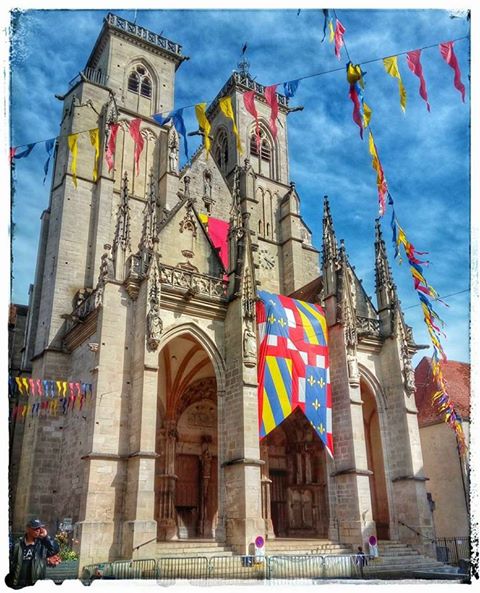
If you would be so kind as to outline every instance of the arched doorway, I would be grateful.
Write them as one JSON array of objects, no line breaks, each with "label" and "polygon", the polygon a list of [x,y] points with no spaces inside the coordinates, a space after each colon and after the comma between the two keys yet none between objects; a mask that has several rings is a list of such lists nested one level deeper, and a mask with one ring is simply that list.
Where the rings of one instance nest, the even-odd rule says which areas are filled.
[{"label": "arched doorway", "polygon": [[378,409],[375,397],[370,388],[362,381],[361,384],[361,392],[365,440],[367,452],[367,462],[368,468],[372,473],[369,478],[373,519],[376,524],[377,535],[379,539],[389,539],[390,535],[389,530],[389,509],[385,473],[382,442]]},{"label": "arched doorway", "polygon": [[327,488],[326,455],[325,447],[300,409],[297,409],[269,434],[262,440],[262,449],[265,453],[270,481],[271,520],[275,537],[304,537],[327,538],[329,520]]},{"label": "arched doorway", "polygon": [[217,385],[213,365],[206,351],[195,337],[187,333],[174,338],[163,347],[159,356],[157,424],[163,428],[157,434],[156,451],[158,455],[156,464],[155,504],[159,539],[214,538],[218,513],[218,476]]}]

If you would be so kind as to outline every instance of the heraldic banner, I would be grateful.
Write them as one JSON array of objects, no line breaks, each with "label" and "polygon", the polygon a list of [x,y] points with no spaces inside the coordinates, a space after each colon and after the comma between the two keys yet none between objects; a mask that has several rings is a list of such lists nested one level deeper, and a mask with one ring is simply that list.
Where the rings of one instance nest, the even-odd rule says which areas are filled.
[{"label": "heraldic banner", "polygon": [[324,311],[320,306],[279,295],[259,291],[256,310],[259,342],[258,383],[259,430],[261,439],[267,435],[299,406],[324,444],[329,453],[333,458],[332,417],[332,401],[330,379],[326,321]]}]

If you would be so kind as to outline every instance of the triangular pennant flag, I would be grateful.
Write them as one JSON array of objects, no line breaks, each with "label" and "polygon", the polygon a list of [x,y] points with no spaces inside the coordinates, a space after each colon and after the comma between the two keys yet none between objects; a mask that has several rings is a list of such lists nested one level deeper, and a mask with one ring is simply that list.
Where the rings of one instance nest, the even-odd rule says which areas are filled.
[{"label": "triangular pennant flag", "polygon": [[16,160],[28,157],[32,151],[36,144],[37,143],[33,143],[26,146],[28,147],[21,151],[18,151],[18,147],[14,150],[13,158]]},{"label": "triangular pennant flag", "polygon": [[233,132],[235,134],[237,142],[237,147],[240,153],[243,153],[242,148],[238,131],[235,120],[231,99],[228,95],[219,99],[219,107],[222,112],[227,118],[232,120]]},{"label": "triangular pennant flag", "polygon": [[156,114],[152,115],[152,118],[156,121],[161,125],[163,125],[167,123],[171,118],[171,114],[168,114],[168,115],[164,117],[161,113]]},{"label": "triangular pennant flag", "polygon": [[419,78],[420,82],[419,94],[423,98],[426,103],[428,112],[430,112],[430,105],[428,101],[428,98],[425,80],[423,74],[423,69],[420,60],[421,54],[421,50],[417,49],[407,53],[407,64],[410,70]]},{"label": "triangular pennant flag", "polygon": [[186,128],[183,117],[183,107],[171,113],[172,122],[176,130],[179,134],[183,136],[185,153],[187,160],[189,159]]},{"label": "triangular pennant flag", "polygon": [[374,140],[373,135],[370,130],[369,135],[369,151],[372,157],[372,166],[377,173],[377,188],[379,203],[379,213],[381,217],[385,212],[385,197],[388,190],[382,166],[380,161],[378,155],[376,147]]},{"label": "triangular pennant flag", "polygon": [[329,14],[329,9],[322,9],[322,11],[324,15],[323,34],[321,41],[322,44],[326,36],[327,22],[328,24]]},{"label": "triangular pennant flag", "polygon": [[353,114],[353,119],[355,123],[359,126],[361,139],[363,139],[363,124],[360,111],[360,102],[357,90],[357,84],[350,84],[349,91],[349,95],[354,105]]},{"label": "triangular pennant flag", "polygon": [[254,90],[248,91],[244,93],[243,98],[244,96],[244,104],[247,111],[254,117],[255,121],[255,129],[257,149],[258,153],[260,153],[260,143],[261,145],[260,130],[258,120],[258,114],[255,105],[254,100],[255,96],[255,92]]},{"label": "triangular pennant flag", "polygon": [[200,103],[195,106],[195,112],[200,129],[203,130],[204,136],[204,143],[207,154],[207,160],[210,151],[211,145],[210,135],[211,125],[207,118],[206,113],[207,103]]},{"label": "triangular pennant flag", "polygon": [[75,188],[77,188],[76,165],[77,166],[78,142],[78,138],[79,134],[72,134],[67,137],[69,151],[72,153],[71,169],[72,178]]},{"label": "triangular pennant flag", "polygon": [[346,30],[340,21],[336,18],[336,26],[334,35],[335,45],[335,54],[340,61],[341,55],[340,51],[344,43],[343,37]]},{"label": "triangular pennant flag", "polygon": [[119,123],[110,123],[109,126],[109,132],[105,157],[108,166],[108,170],[110,173],[114,166],[114,162],[116,146],[116,138],[118,133],[119,127]]},{"label": "triangular pennant flag", "polygon": [[276,139],[277,135],[277,127],[276,122],[278,114],[279,109],[278,104],[278,99],[276,91],[277,85],[276,84],[265,87],[265,98],[267,102],[271,109],[270,118],[270,129],[272,133],[273,138]]},{"label": "triangular pennant flag", "polygon": [[284,83],[284,92],[286,97],[288,98],[292,98],[296,94],[300,81],[301,80],[293,80]]},{"label": "triangular pennant flag", "polygon": [[461,74],[457,58],[454,51],[453,44],[453,40],[445,43],[441,43],[439,46],[441,54],[443,58],[447,63],[454,71],[454,85],[457,90],[461,93],[462,97],[462,101],[465,102],[465,87],[461,80]]},{"label": "triangular pennant flag", "polygon": [[50,160],[52,156],[54,147],[55,145],[55,139],[53,138],[54,139],[50,139],[45,142],[45,148],[48,156],[46,161],[44,165],[44,175],[43,184],[45,184],[46,178],[48,173]]},{"label": "triangular pennant flag", "polygon": [[371,119],[372,111],[370,107],[363,101],[363,106],[362,104],[363,110],[363,124],[364,128],[368,128]]},{"label": "triangular pennant flag", "polygon": [[140,127],[142,122],[141,118],[135,118],[130,122],[130,126],[129,128],[130,134],[134,141],[134,160],[136,168],[136,174],[139,175],[139,159],[144,147],[144,139],[140,131]]},{"label": "triangular pennant flag", "polygon": [[100,144],[99,129],[97,128],[95,129],[89,130],[90,141],[95,150],[95,158],[93,172],[92,177],[93,175],[93,181],[96,182],[98,178],[98,162],[100,151]]},{"label": "triangular pennant flag", "polygon": [[387,73],[391,76],[398,79],[399,92],[400,96],[400,102],[402,110],[405,112],[406,108],[406,91],[401,78],[400,73],[398,69],[397,56],[392,56],[390,57],[384,58],[383,62]]}]

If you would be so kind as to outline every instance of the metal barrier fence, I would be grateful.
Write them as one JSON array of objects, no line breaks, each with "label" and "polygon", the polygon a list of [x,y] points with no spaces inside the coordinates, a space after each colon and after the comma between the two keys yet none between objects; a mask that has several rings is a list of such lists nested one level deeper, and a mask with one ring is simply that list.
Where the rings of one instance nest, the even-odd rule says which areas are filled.
[{"label": "metal barrier fence", "polygon": [[209,580],[222,581],[307,580],[341,578],[362,578],[361,572],[353,555],[332,556],[311,555],[298,555],[269,556],[258,558],[254,556],[221,556],[163,557],[158,559],[134,560],[130,561],[126,560],[89,565],[84,567],[80,578],[85,584],[95,579],[156,579],[164,584],[178,580],[186,580],[200,582]]},{"label": "metal barrier fence", "polygon": [[113,579],[117,580],[130,579],[156,579],[158,574],[157,563],[156,559],[144,559],[140,560],[122,560],[111,562],[99,563],[85,566],[80,576],[80,580],[89,582],[95,579]]},{"label": "metal barrier fence", "polygon": [[437,538],[434,542],[436,549],[437,560],[452,565],[458,565],[460,559],[470,560],[470,539],[467,537],[456,537],[454,538]]}]

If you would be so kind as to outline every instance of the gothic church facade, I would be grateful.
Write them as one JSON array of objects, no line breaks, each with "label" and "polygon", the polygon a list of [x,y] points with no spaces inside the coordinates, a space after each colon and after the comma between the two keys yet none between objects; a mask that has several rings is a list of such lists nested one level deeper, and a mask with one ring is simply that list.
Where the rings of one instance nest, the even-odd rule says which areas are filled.
[{"label": "gothic church facade", "polygon": [[[88,406],[64,415],[32,417],[26,420],[16,490],[11,508],[14,531],[20,531],[28,518],[36,514],[53,526],[63,517],[72,517],[82,565],[97,561],[133,557],[155,557],[157,542],[181,539],[209,539],[226,544],[238,553],[246,553],[257,535],[272,538],[315,538],[359,545],[371,536],[423,545],[414,532],[431,533],[415,402],[411,357],[417,348],[402,315],[378,224],[375,243],[376,305],[369,300],[347,257],[345,245],[337,241],[327,199],[324,206],[322,255],[313,247],[311,233],[300,212],[300,198],[289,176],[287,132],[288,100],[279,94],[278,137],[272,138],[264,89],[245,72],[234,72],[208,108],[211,142],[210,156],[202,145],[183,168],[179,168],[179,138],[170,121],[162,126],[151,115],[172,111],[176,71],[185,59],[180,45],[109,13],[84,70],[65,95],[49,206],[43,214],[37,268],[28,328],[33,377],[61,377],[93,384],[94,396]],[[258,428],[255,302],[257,288],[323,304],[328,323],[333,399],[334,458],[330,457],[302,413],[294,413],[260,442]],[[97,181],[91,180],[95,157],[88,139],[79,138],[75,188],[66,136],[78,131],[100,128],[104,149],[112,123],[119,124],[112,172],[100,157]],[[228,222],[228,262],[223,261],[206,230],[207,217]],[[254,121],[244,108],[243,93],[255,89],[262,142],[256,143]],[[144,145],[137,172],[129,125],[139,117]],[[219,108],[218,99],[227,96],[231,99],[243,153],[239,151],[232,125]]]}]

